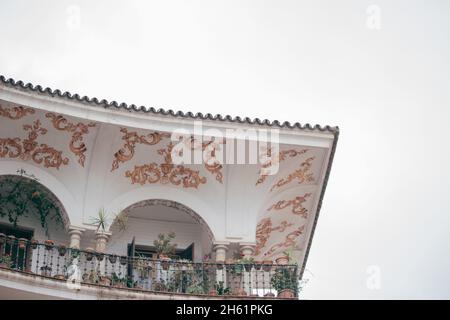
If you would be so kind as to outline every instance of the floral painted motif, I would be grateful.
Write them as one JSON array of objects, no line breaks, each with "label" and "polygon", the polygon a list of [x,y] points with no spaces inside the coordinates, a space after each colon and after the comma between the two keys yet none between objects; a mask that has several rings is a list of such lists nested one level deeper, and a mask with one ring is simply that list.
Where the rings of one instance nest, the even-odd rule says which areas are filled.
[{"label": "floral painted motif", "polygon": [[122,148],[115,153],[111,171],[113,171],[119,168],[120,163],[124,163],[131,160],[134,157],[136,144],[153,145],[157,144],[164,138],[168,138],[171,136],[167,133],[155,132],[150,133],[146,135],[140,135],[136,132],[128,132],[128,128],[121,128],[120,131],[124,134],[122,138],[125,142]]},{"label": "floral painted motif", "polygon": [[54,168],[59,169],[61,165],[66,165],[69,163],[69,159],[62,156],[62,151],[59,151],[45,144],[40,144],[36,141],[39,136],[47,134],[47,129],[41,127],[40,120],[35,120],[32,125],[24,125],[23,129],[28,132],[28,138],[23,140],[17,137],[15,138],[0,138],[0,158],[19,158],[26,161],[31,160],[38,164],[42,164],[47,168]]},{"label": "floral painted motif", "polygon": [[315,179],[313,175],[313,173],[309,172],[312,166],[312,162],[315,158],[314,157],[310,157],[303,162],[301,163],[300,168],[294,171],[294,172],[290,174],[286,177],[281,179],[277,182],[271,187],[270,191],[272,191],[285,185],[295,180],[300,184],[304,183],[305,182],[311,182],[315,181]]},{"label": "floral painted motif", "polygon": [[[273,166],[274,165],[278,164],[285,160],[289,157],[290,158],[297,157],[297,156],[305,154],[308,150],[309,149],[294,150],[296,149],[289,149],[291,150],[286,150],[280,151],[278,157],[276,157],[271,161],[262,164],[262,167],[259,172],[259,177],[256,183],[256,185],[263,183],[266,179],[268,175],[267,174],[263,174],[263,169],[267,169]],[[267,157],[271,157],[272,152],[271,148],[267,149]]]},{"label": "floral painted motif", "polygon": [[69,122],[66,118],[61,115],[57,115],[52,113],[47,113],[46,117],[51,119],[54,128],[60,131],[65,131],[72,134],[70,144],[69,142],[69,147],[72,153],[78,157],[78,161],[81,166],[84,167],[86,157],[85,152],[87,151],[87,147],[83,141],[83,136],[89,133],[89,128],[97,125],[92,122],[85,124],[80,122],[75,124]]},{"label": "floral painted motif", "polygon": [[271,256],[278,251],[282,251],[288,248],[295,247],[298,237],[303,234],[304,228],[304,224],[297,229],[291,232],[285,236],[284,241],[281,242],[273,245],[268,251],[264,253],[264,256]]},{"label": "floral painted motif", "polygon": [[281,233],[285,231],[289,227],[293,225],[291,222],[283,221],[276,227],[272,227],[272,222],[271,218],[264,218],[258,223],[256,233],[256,240],[257,242],[255,250],[255,255],[259,255],[270,237],[271,233],[276,231]]},{"label": "floral painted motif", "polygon": [[20,119],[28,114],[34,114],[35,110],[31,108],[26,108],[22,106],[16,106],[11,108],[0,105],[0,116],[8,118],[13,120],[17,120]]},{"label": "floral painted motif", "polygon": [[125,176],[131,179],[132,184],[138,183],[142,185],[146,183],[155,183],[159,182],[163,184],[170,183],[177,186],[182,184],[183,188],[197,188],[201,184],[205,184],[207,180],[198,173],[200,172],[185,167],[181,165],[174,165],[172,161],[172,157],[171,153],[174,146],[171,141],[166,148],[158,150],[158,154],[163,155],[164,157],[164,163],[160,164],[154,163],[135,166],[133,170],[126,171]]},{"label": "floral painted motif", "polygon": [[306,193],[306,194],[302,196],[298,196],[291,200],[281,200],[276,203],[269,208],[268,207],[268,211],[275,210],[282,210],[286,208],[291,206],[291,212],[296,215],[300,215],[302,217],[306,219],[308,214],[308,210],[301,205],[313,194],[309,193]]}]

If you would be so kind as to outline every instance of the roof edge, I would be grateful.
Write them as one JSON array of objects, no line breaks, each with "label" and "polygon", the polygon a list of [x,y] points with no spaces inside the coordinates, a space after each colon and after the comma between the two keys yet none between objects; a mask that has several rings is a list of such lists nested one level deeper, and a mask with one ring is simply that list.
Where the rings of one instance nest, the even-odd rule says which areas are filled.
[{"label": "roof edge", "polygon": [[210,113],[195,113],[191,112],[175,111],[171,109],[156,108],[152,107],[148,108],[144,106],[138,106],[134,104],[119,103],[115,101],[109,101],[105,99],[99,99],[95,97],[91,98],[87,96],[82,96],[76,93],[72,94],[66,91],[64,92],[58,89],[45,88],[40,85],[34,85],[31,83],[26,83],[20,80],[16,80],[0,75],[0,84],[16,89],[69,100],[91,105],[98,107],[122,109],[127,111],[134,112],[151,113],[151,114],[181,118],[187,118],[201,120],[207,120],[234,123],[267,126],[272,127],[303,130],[314,131],[329,132],[335,135],[339,132],[339,126],[322,126],[317,124],[313,125],[307,123],[302,125],[298,121],[292,124],[287,121],[281,122],[277,120],[271,121],[267,119],[262,120],[258,118],[252,119],[248,117],[242,118],[238,116],[233,117],[229,115],[223,116],[219,114],[213,115]]}]

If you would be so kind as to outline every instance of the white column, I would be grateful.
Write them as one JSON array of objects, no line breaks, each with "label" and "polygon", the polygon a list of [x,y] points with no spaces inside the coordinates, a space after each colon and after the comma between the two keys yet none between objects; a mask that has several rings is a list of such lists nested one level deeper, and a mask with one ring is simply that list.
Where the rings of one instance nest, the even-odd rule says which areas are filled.
[{"label": "white column", "polygon": [[[221,263],[225,263],[226,258],[226,254],[230,243],[228,242],[215,242],[213,248],[215,252],[215,261]],[[225,265],[224,268],[220,270],[221,269],[216,269],[216,282],[219,283],[219,281],[223,281],[224,288],[228,287],[227,286],[227,283]]]},{"label": "white column", "polygon": [[[252,289],[253,287],[254,289],[254,273],[253,269],[249,271],[244,270],[243,279],[244,283],[243,287],[248,296],[249,295],[253,294]],[[243,256],[243,258],[251,258],[253,255],[255,251],[255,246],[257,246],[253,243],[240,243],[240,249],[241,253]]]},{"label": "white column", "polygon": [[[112,234],[111,232],[99,231],[97,231],[95,235],[96,241],[96,249],[95,251],[99,253],[105,253],[106,251],[106,246],[109,238]],[[105,275],[105,267],[107,259],[107,258],[108,257],[104,256],[102,261],[96,266],[101,275]]]},{"label": "white column", "polygon": [[105,253],[106,249],[106,246],[109,238],[112,234],[111,232],[97,231],[95,235],[96,241],[96,251],[101,253]]},{"label": "white column", "polygon": [[84,228],[73,226],[69,226],[68,233],[70,237],[70,240],[69,247],[75,249],[80,249],[81,236],[85,230]]}]

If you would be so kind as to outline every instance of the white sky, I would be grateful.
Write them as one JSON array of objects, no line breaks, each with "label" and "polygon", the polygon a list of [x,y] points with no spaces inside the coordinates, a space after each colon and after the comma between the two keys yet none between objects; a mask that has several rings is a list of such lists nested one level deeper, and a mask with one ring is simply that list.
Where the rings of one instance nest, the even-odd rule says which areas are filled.
[{"label": "white sky", "polygon": [[[0,74],[10,77],[86,95],[129,103],[187,111],[216,113],[333,125],[340,125],[341,134],[329,183],[307,266],[305,277],[310,279],[303,294],[304,298],[450,298],[450,203],[449,199],[450,75],[450,2],[446,1],[198,1],[10,1],[0,0]],[[380,10],[380,29],[369,28],[367,9],[371,4]],[[367,285],[379,274],[380,287]],[[75,23],[77,7],[80,12],[80,24]]]}]

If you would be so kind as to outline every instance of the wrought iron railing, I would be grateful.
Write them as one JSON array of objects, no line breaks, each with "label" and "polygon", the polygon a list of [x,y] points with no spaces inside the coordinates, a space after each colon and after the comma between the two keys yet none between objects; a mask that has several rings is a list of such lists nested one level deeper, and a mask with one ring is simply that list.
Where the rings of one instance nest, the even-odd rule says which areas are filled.
[{"label": "wrought iron railing", "polygon": [[56,246],[49,242],[41,243],[16,238],[0,234],[0,267],[66,281],[72,284],[81,283],[108,287],[180,294],[215,296],[225,295],[236,296],[242,296],[294,298],[298,297],[298,265],[279,265],[256,263],[247,263],[192,262],[185,260],[168,260],[162,259],[156,260],[143,257],[129,257],[68,248],[64,246]]}]

